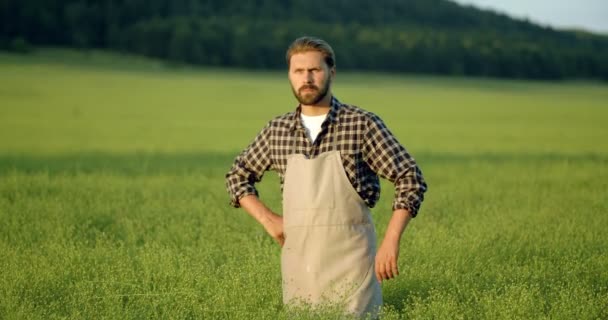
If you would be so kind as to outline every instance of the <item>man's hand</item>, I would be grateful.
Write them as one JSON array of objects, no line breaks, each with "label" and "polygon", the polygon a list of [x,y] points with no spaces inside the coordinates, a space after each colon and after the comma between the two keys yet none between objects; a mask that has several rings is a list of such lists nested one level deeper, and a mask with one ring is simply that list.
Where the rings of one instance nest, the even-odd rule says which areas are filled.
[{"label": "man's hand", "polygon": [[380,283],[384,280],[392,279],[399,274],[398,265],[399,250],[400,238],[411,217],[408,211],[404,209],[398,209],[394,211],[390,221],[383,241],[377,252],[375,260],[375,266],[376,278]]},{"label": "man's hand", "polygon": [[241,198],[239,202],[242,207],[263,226],[267,233],[282,246],[284,245],[285,239],[283,228],[283,217],[274,213],[269,209],[254,195],[248,195]]},{"label": "man's hand", "polygon": [[399,239],[389,239],[385,238],[377,252],[375,260],[375,270],[377,279],[380,284],[384,280],[388,280],[396,277],[399,273],[398,267],[399,247]]}]

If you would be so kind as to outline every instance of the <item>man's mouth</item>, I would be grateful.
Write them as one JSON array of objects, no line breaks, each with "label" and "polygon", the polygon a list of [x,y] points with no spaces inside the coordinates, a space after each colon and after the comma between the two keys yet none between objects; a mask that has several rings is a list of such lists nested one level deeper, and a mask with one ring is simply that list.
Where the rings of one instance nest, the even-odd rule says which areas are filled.
[{"label": "man's mouth", "polygon": [[315,87],[303,87],[299,90],[302,91],[316,91],[319,90]]}]

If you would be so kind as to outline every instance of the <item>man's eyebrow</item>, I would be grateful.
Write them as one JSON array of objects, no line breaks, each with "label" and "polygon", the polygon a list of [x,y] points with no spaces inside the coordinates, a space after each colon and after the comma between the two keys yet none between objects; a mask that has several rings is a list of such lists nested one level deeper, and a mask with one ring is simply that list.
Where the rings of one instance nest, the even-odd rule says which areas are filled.
[{"label": "man's eyebrow", "polygon": [[307,68],[303,67],[294,67],[293,70],[296,71],[300,71],[305,70],[309,71],[314,70],[321,70],[321,67],[311,67]]}]

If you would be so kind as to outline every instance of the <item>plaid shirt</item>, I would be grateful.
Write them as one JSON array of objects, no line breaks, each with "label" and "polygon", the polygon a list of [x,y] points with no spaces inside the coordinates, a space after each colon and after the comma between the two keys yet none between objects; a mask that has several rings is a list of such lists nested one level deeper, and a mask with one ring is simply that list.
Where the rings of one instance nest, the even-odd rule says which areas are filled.
[{"label": "plaid shirt", "polygon": [[261,180],[265,171],[273,170],[279,173],[282,189],[288,158],[295,142],[295,152],[311,159],[324,152],[332,150],[332,139],[336,139],[335,144],[340,153],[345,171],[353,187],[369,207],[374,207],[380,196],[380,185],[378,175],[395,184],[395,196],[392,209],[407,209],[412,216],[416,216],[427,187],[421,172],[414,160],[396,139],[377,115],[354,106],[340,103],[336,98],[332,98],[330,110],[314,143],[308,138],[300,116],[300,106],[293,112],[277,117],[269,122],[246,149],[236,158],[232,167],[226,176],[227,189],[231,196],[231,205],[239,208],[239,199],[247,195],[259,195],[253,184]]}]

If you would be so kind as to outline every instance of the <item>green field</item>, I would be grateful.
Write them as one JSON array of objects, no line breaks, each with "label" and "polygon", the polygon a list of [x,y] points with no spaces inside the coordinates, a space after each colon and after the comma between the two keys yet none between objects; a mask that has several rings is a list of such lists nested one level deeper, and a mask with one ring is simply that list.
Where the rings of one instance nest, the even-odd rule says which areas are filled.
[{"label": "green field", "polygon": [[[48,50],[28,56],[0,55],[0,319],[290,319],[281,304],[279,248],[244,211],[230,208],[223,178],[235,156],[273,116],[293,110],[295,104],[285,74],[177,67],[133,57]],[[377,112],[418,161],[430,187],[419,216],[411,222],[403,238],[400,259],[401,276],[384,284],[384,319],[608,319],[608,85],[580,82],[553,83],[367,74],[337,74],[334,91],[340,100]],[[383,197],[373,212],[379,236],[383,234],[391,213],[392,187],[384,183]],[[275,210],[280,211],[280,194],[276,175],[270,172],[259,186],[262,198]],[[301,314],[301,318],[332,319],[331,314]]]}]

